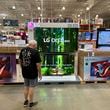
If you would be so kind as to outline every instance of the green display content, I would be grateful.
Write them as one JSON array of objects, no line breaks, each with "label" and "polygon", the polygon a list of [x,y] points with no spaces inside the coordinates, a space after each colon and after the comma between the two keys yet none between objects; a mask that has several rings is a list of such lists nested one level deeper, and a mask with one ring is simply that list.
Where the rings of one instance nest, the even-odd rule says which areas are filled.
[{"label": "green display content", "polygon": [[37,48],[40,52],[41,53],[42,65],[42,74],[47,76],[50,75],[70,75],[74,73],[74,53],[77,49],[77,43],[78,29],[74,28],[35,28],[34,34],[35,40],[37,40],[38,45]]}]

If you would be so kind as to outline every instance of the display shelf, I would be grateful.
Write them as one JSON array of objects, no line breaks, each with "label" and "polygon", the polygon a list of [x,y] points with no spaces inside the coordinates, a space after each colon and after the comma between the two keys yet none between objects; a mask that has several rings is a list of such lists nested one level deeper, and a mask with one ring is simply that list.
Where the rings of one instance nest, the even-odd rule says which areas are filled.
[{"label": "display shelf", "polygon": [[96,81],[92,80],[94,81],[81,81],[81,84],[85,84],[92,83],[98,84],[99,83],[108,83],[108,81],[107,80],[99,81],[101,80],[97,81]]},{"label": "display shelf", "polygon": [[[87,30],[80,29],[79,32],[89,32],[90,30],[86,29]],[[93,31],[92,29],[91,32],[93,32]]]},{"label": "display shelf", "polygon": [[[86,49],[86,46],[89,50],[89,48],[93,49],[97,48],[96,47],[96,40],[79,40],[78,43],[78,49],[82,49],[80,48],[85,49]],[[89,47],[89,46],[90,46],[91,47]]]},{"label": "display shelf", "polygon": [[[80,24],[80,27],[79,32],[90,32],[88,31],[93,32],[95,30],[93,29],[99,28],[104,26],[101,24]],[[90,30],[89,28],[90,25]]]},{"label": "display shelf", "polygon": [[[49,84],[58,83],[56,84],[63,83],[80,83],[80,80],[78,76],[74,75],[70,75],[66,76],[42,76],[42,80],[38,80],[38,83],[41,84]],[[23,83],[24,80],[23,79],[21,75],[20,77],[18,77],[16,82],[14,83]]]},{"label": "display shelf", "polygon": [[0,47],[0,53],[16,53],[17,48],[15,47]]}]

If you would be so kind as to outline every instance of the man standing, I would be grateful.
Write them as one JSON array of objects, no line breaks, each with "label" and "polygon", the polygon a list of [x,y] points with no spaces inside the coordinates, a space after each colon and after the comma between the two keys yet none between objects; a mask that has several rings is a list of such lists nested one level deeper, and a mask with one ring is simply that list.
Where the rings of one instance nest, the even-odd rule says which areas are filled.
[{"label": "man standing", "polygon": [[41,70],[41,59],[39,54],[38,51],[35,50],[35,49],[37,46],[37,42],[34,40],[30,40],[28,46],[22,49],[20,53],[20,56],[19,56],[22,72],[22,73],[24,80],[24,96],[25,100],[24,103],[24,107],[29,105],[29,107],[32,107],[34,104],[33,103],[34,89],[37,84],[38,78],[38,76],[40,80],[42,79]]}]

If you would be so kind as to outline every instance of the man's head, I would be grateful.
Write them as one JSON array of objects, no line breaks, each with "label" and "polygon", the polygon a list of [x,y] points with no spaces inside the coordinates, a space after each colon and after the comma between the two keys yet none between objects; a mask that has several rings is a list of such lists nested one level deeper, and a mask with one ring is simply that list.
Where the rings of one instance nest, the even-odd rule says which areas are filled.
[{"label": "man's head", "polygon": [[34,40],[30,40],[28,44],[29,47],[32,48],[36,48],[37,46],[37,41]]}]

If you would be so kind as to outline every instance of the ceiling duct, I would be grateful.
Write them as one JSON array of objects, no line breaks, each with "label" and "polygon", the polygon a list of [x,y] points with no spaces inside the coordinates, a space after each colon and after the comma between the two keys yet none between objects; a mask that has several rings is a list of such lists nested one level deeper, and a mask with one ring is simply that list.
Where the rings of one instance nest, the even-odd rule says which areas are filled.
[{"label": "ceiling duct", "polygon": [[89,0],[76,0],[76,2],[87,2]]}]

